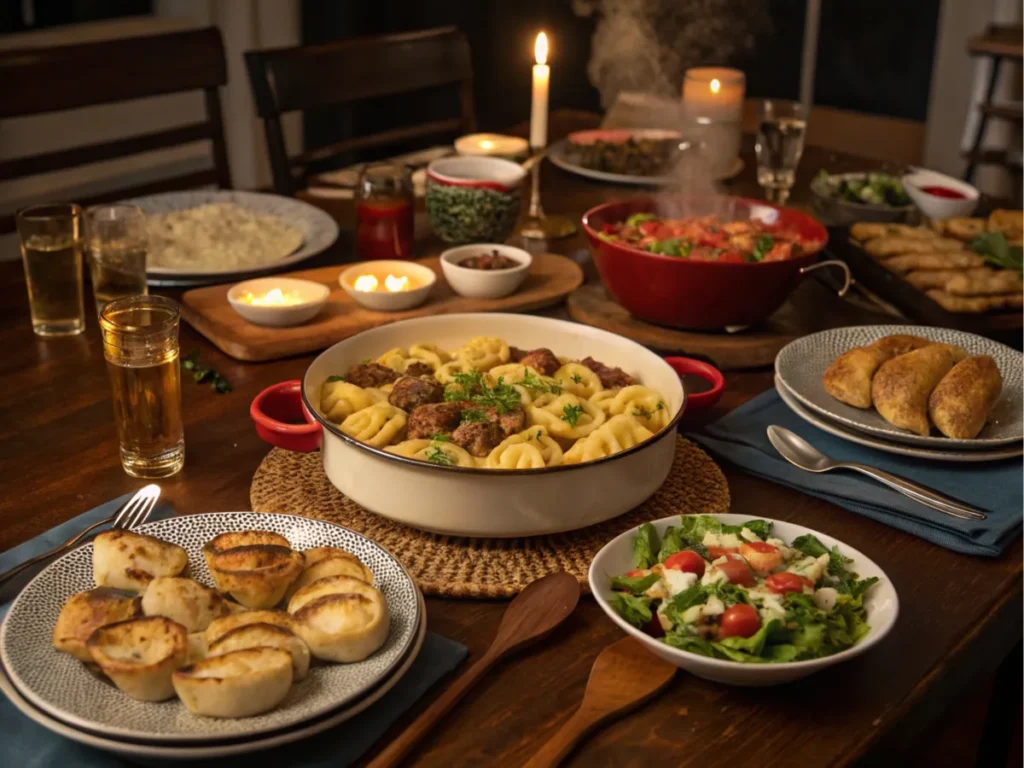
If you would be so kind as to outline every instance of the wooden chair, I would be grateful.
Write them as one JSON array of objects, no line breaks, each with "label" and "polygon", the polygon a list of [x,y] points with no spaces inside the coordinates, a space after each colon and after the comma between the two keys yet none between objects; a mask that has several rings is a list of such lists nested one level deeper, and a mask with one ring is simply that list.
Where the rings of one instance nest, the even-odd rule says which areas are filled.
[{"label": "wooden chair", "polygon": [[[821,106],[812,106],[807,128],[806,144],[885,162],[898,169],[910,165],[916,165],[922,162],[925,133],[925,126],[923,122]],[[743,130],[747,133],[756,133],[760,100],[748,99],[744,105]]]},{"label": "wooden chair", "polygon": [[[297,189],[294,171],[350,150],[378,147],[422,137],[475,131],[470,50],[466,36],[454,26],[416,32],[346,40],[320,45],[247,52],[245,57],[258,114],[263,119],[275,188],[279,194],[293,195]],[[287,154],[281,122],[281,114],[351,103],[367,99],[413,92],[443,86],[457,86],[461,110],[458,117],[406,126],[374,134],[350,138],[292,156]]]},{"label": "wooden chair", "polygon": [[[202,89],[204,93],[206,120],[192,124],[93,144],[0,161],[0,179],[21,178],[204,140],[212,142],[213,167],[106,193],[78,202],[90,204],[211,184],[230,189],[231,184],[218,90],[227,80],[224,50],[218,29],[212,28],[54,47],[14,49],[0,52],[0,120]],[[15,231],[14,215],[0,215],[0,235]],[[69,121],[69,134],[74,132],[74,123]]]}]

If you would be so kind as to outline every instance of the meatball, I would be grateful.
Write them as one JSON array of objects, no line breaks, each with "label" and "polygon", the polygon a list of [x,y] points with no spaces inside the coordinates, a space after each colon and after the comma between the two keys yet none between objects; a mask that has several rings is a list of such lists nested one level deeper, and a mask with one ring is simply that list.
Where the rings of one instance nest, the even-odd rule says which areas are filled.
[{"label": "meatball", "polygon": [[[470,401],[462,401],[458,404],[464,413],[482,414],[487,419],[487,423],[497,425],[503,437],[518,433],[526,428],[526,414],[520,407],[500,414],[496,407],[481,406]],[[470,423],[483,423],[478,418],[474,418]]]},{"label": "meatball", "polygon": [[460,425],[451,435],[453,441],[464,448],[472,455],[476,457],[485,457],[500,443],[503,438],[502,430],[496,422],[471,422]]},{"label": "meatball", "polygon": [[510,362],[521,362],[524,357],[529,354],[529,350],[525,350],[518,348],[514,346],[509,346],[510,354]]},{"label": "meatball", "polygon": [[539,348],[529,352],[519,361],[523,364],[531,367],[546,376],[552,376],[558,371],[562,364],[550,349],[544,348]]},{"label": "meatball", "polygon": [[592,371],[597,374],[603,386],[607,389],[618,388],[632,385],[636,383],[635,379],[626,373],[621,368],[615,367],[610,367],[588,356],[579,362]]},{"label": "meatball", "polygon": [[419,377],[434,377],[434,370],[427,364],[422,362],[413,362],[406,367],[405,374],[406,376]]},{"label": "meatball", "polygon": [[392,369],[375,362],[369,362],[352,367],[345,377],[348,382],[360,387],[379,387],[395,381],[401,376]]},{"label": "meatball", "polygon": [[443,400],[444,386],[435,380],[406,375],[402,377],[395,383],[387,401],[392,405],[407,411],[411,411],[420,406],[432,403],[438,403]]},{"label": "meatball", "polygon": [[441,403],[421,405],[413,410],[409,415],[407,422],[407,439],[417,439],[430,438],[437,434],[449,434],[459,426],[461,410],[457,403]]}]

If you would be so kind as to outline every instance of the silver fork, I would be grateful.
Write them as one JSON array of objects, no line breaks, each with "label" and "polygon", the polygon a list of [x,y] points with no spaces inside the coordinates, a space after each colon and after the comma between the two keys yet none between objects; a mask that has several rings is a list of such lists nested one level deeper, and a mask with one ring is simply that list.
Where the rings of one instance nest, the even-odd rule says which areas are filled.
[{"label": "silver fork", "polygon": [[61,545],[34,557],[0,575],[0,586],[26,569],[49,558],[71,549],[92,531],[111,522],[111,529],[131,529],[146,522],[160,496],[160,487],[154,484],[150,484],[137,491],[115,514],[91,525]]}]

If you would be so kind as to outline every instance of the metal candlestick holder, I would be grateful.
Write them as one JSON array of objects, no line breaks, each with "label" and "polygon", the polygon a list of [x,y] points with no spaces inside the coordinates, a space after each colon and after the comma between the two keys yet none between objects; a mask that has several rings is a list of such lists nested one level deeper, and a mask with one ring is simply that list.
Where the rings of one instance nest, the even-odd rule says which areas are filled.
[{"label": "metal candlestick holder", "polygon": [[543,148],[529,161],[532,165],[531,196],[527,218],[520,229],[519,233],[523,238],[544,240],[561,238],[570,236],[576,233],[577,227],[574,221],[567,217],[559,215],[548,216],[544,213],[540,197],[540,168],[544,153]]}]

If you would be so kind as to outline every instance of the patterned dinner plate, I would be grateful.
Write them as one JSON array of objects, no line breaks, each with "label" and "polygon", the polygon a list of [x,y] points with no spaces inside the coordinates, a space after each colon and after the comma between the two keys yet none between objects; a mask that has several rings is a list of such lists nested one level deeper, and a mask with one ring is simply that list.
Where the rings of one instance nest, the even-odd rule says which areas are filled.
[{"label": "patterned dinner plate", "polygon": [[[782,349],[776,358],[775,369],[777,377],[803,406],[839,424],[886,440],[940,450],[989,450],[1024,440],[1024,378],[1022,354],[1000,343],[969,333],[943,328],[902,325],[874,325],[839,328],[808,335],[794,341]],[[942,436],[923,437],[892,425],[873,409],[861,409],[846,405],[830,396],[823,386],[823,374],[836,358],[853,347],[863,346],[885,336],[894,334],[911,334],[962,347],[971,355],[989,355],[995,360],[1003,379],[1001,396],[979,436],[974,439],[953,439]]]},{"label": "patterned dinner plate", "polygon": [[176,698],[158,703],[136,701],[88,671],[80,660],[52,648],[52,631],[63,604],[71,595],[94,587],[91,544],[80,547],[51,564],[24,589],[12,605],[0,630],[0,661],[20,693],[39,709],[73,726],[107,736],[162,743],[218,741],[288,728],[343,706],[370,691],[395,670],[414,642],[422,611],[414,581],[402,565],[387,551],[358,533],[324,521],[288,515],[238,512],[183,516],[142,525],[137,530],[183,546],[189,554],[191,577],[212,587],[213,583],[200,548],[220,533],[250,529],[269,530],[285,536],[298,551],[318,546],[335,546],[353,553],[373,571],[376,585],[385,596],[391,616],[389,635],[383,647],[364,661],[350,664],[315,664],[306,679],[294,684],[283,702],[271,712],[243,719],[217,719],[193,715]]},{"label": "patterned dinner plate", "polygon": [[300,200],[272,194],[229,190],[194,190],[158,194],[125,200],[121,202],[137,205],[147,214],[162,214],[196,207],[209,203],[231,203],[258,213],[277,215],[303,232],[303,242],[298,249],[266,263],[242,269],[226,268],[198,271],[167,267],[147,266],[147,277],[159,282],[176,281],[191,283],[237,280],[272,271],[297,263],[321,253],[334,243],[339,233],[337,222],[322,209]]}]

